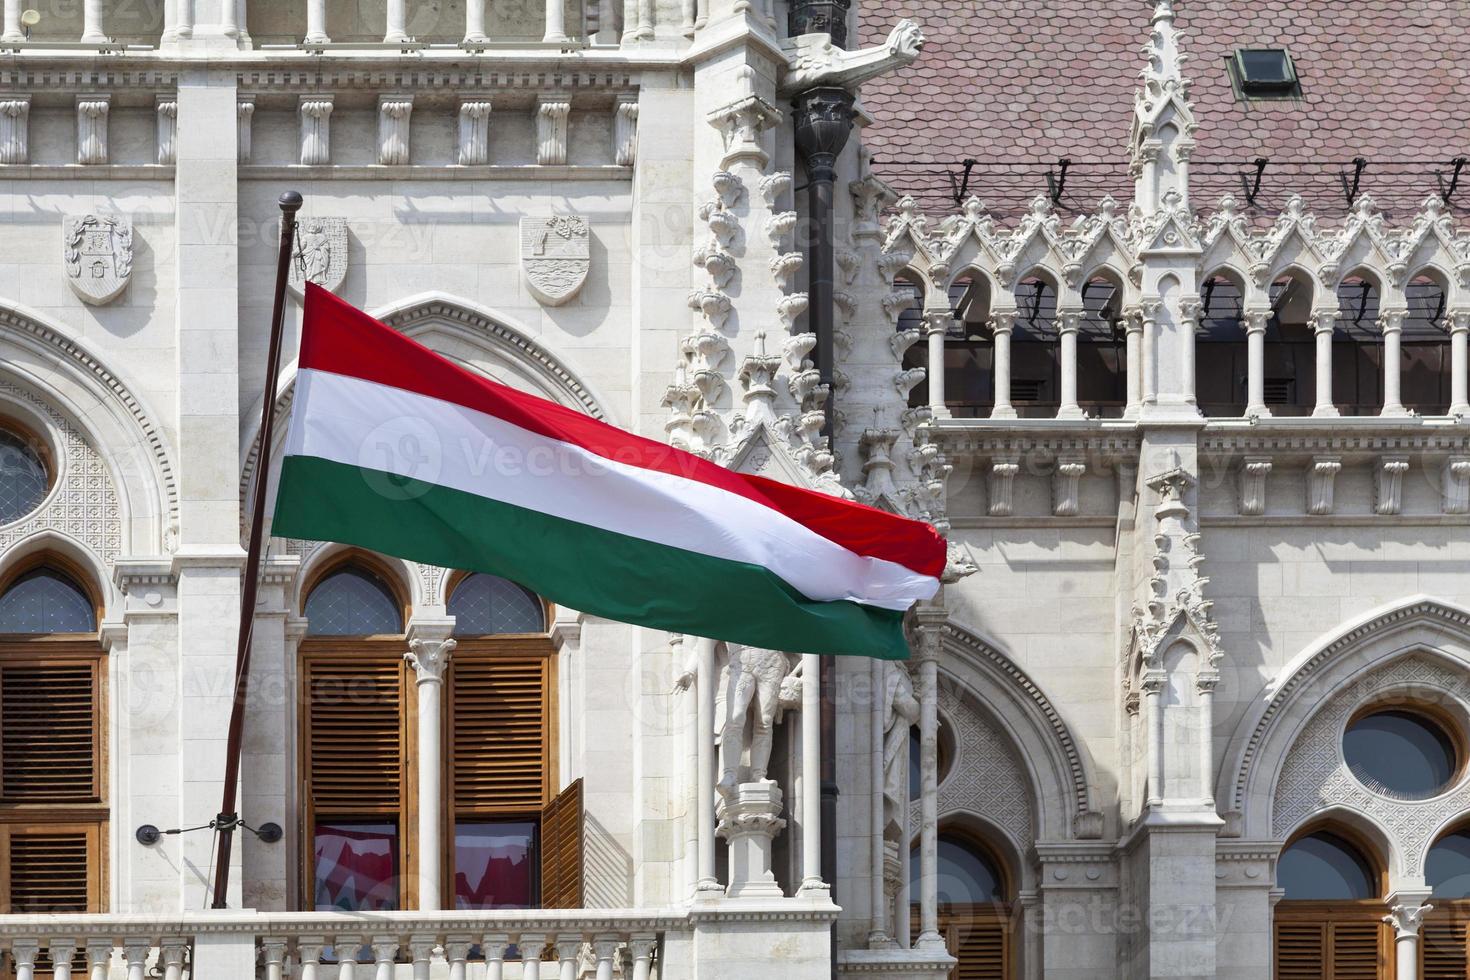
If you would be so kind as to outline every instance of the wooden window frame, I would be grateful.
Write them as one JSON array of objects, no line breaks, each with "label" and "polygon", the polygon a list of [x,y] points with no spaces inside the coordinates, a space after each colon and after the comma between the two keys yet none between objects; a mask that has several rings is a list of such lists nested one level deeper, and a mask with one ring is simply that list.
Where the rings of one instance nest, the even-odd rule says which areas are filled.
[{"label": "wooden window frame", "polygon": [[[1391,928],[1382,920],[1388,910],[1382,898],[1355,901],[1281,900],[1274,910],[1272,925],[1272,956],[1274,980],[1281,979],[1280,945],[1279,932],[1283,925],[1312,925],[1328,931],[1339,925],[1370,925],[1375,928],[1377,940],[1377,977],[1381,980],[1391,980],[1394,973],[1394,940]],[[1322,978],[1335,976],[1335,966],[1332,961],[1334,942],[1324,934],[1323,945]]]}]

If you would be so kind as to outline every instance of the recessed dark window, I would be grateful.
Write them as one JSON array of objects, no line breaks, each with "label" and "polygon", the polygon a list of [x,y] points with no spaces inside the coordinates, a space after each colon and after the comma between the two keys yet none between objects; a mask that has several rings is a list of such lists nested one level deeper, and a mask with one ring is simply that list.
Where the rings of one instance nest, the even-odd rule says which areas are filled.
[{"label": "recessed dark window", "polygon": [[1291,57],[1285,49],[1271,48],[1238,48],[1230,62],[1230,70],[1239,93],[1247,98],[1289,98],[1301,96],[1299,80]]},{"label": "recessed dark window", "polygon": [[[939,901],[941,905],[969,905],[1002,902],[1006,900],[1001,872],[992,859],[964,838],[941,833],[937,843],[937,864]],[[919,900],[917,884],[921,876],[919,848],[917,844],[911,848],[910,879],[915,885],[911,890],[911,903],[917,905]]]},{"label": "recessed dark window", "polygon": [[1401,710],[1382,710],[1367,714],[1350,723],[1343,737],[1344,757],[1351,771],[1368,788],[1392,797],[1406,799],[1425,799],[1439,794],[1452,782],[1458,769],[1458,753],[1453,739],[1437,721],[1419,713]]},{"label": "recessed dark window", "polygon": [[1426,859],[1425,874],[1426,882],[1432,889],[1434,898],[1453,900],[1470,898],[1470,832],[1462,831],[1441,837],[1430,849]]},{"label": "recessed dark window", "polygon": [[1362,900],[1376,897],[1378,892],[1373,871],[1366,859],[1349,843],[1337,835],[1323,831],[1301,838],[1283,852],[1277,861],[1277,885],[1284,890],[1284,898],[1292,900]]}]

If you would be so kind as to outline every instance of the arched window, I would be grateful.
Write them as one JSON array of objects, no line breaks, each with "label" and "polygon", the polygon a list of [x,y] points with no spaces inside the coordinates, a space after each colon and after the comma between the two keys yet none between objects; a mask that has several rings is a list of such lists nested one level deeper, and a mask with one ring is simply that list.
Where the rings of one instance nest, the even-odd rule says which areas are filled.
[{"label": "arched window", "polygon": [[1197,402],[1202,413],[1211,417],[1236,417],[1244,414],[1246,403],[1247,350],[1242,285],[1228,274],[1218,273],[1207,278],[1199,289],[1202,308],[1198,326],[1196,367]]},{"label": "arched window", "polygon": [[1306,416],[1313,414],[1316,396],[1316,369],[1315,336],[1311,318],[1313,297],[1311,284],[1303,275],[1289,274],[1274,281],[1268,292],[1271,306],[1264,339],[1263,363],[1264,373],[1262,388],[1264,403],[1272,414],[1281,417]]},{"label": "arched window", "polygon": [[447,713],[446,791],[453,843],[445,880],[447,908],[471,910],[580,906],[581,902],[581,814],[580,780],[559,794],[552,745],[556,723],[556,659],[548,632],[545,604],[537,595],[512,582],[489,574],[466,574],[451,585],[446,610],[455,617],[456,644],[446,681]]},{"label": "arched window", "polygon": [[0,582],[0,793],[0,878],[3,884],[0,913],[104,912],[101,857],[107,834],[107,797],[104,758],[106,659],[97,636],[97,603],[68,562],[42,557],[11,570]]},{"label": "arched window", "polygon": [[1449,330],[1446,321],[1446,289],[1433,277],[1424,273],[1414,279],[1404,288],[1408,311],[1403,324],[1401,338],[1402,401],[1405,406],[1423,415],[1444,415],[1450,403],[1451,365]]},{"label": "arched window", "polygon": [[1342,415],[1349,416],[1379,415],[1383,405],[1383,335],[1379,327],[1380,291],[1376,282],[1366,276],[1350,275],[1338,286],[1337,293],[1339,311],[1332,339],[1333,399]]},{"label": "arched window", "polygon": [[312,842],[311,859],[306,872],[306,908],[318,910],[388,910],[412,906],[414,875],[404,875],[403,854],[412,851],[411,788],[407,781],[411,699],[405,671],[404,606],[382,568],[369,556],[354,554],[326,571],[308,591],[303,610],[308,622],[307,635],[300,648],[302,684],[306,693],[302,726],[305,747],[304,825],[306,838]]},{"label": "arched window", "polygon": [[1338,977],[1387,978],[1390,974],[1390,935],[1382,920],[1383,871],[1368,849],[1347,830],[1321,826],[1295,838],[1277,859],[1277,885],[1285,892],[1275,911],[1275,957],[1278,979]]},{"label": "arched window", "polygon": [[1117,283],[1097,276],[1082,286],[1081,293],[1084,311],[1077,337],[1077,396],[1080,407],[1092,417],[1114,418],[1121,417],[1126,404],[1126,334],[1122,313],[1123,290]]},{"label": "arched window", "polygon": [[1018,313],[1013,326],[1011,356],[1011,400],[1020,417],[1054,417],[1059,403],[1060,389],[1059,338],[1056,320],[1058,292],[1055,283],[1043,276],[1032,276],[1019,283],[1014,290]]},{"label": "arched window", "polygon": [[1442,836],[1430,847],[1425,859],[1425,882],[1432,890],[1431,902],[1434,907],[1421,928],[1421,976],[1428,980],[1450,977],[1458,978],[1470,975],[1470,957],[1467,953],[1467,929],[1470,925],[1470,828],[1461,827]]},{"label": "arched window", "polygon": [[[1014,892],[1004,865],[989,846],[969,834],[941,826],[938,839],[937,868],[940,929],[949,952],[959,961],[953,976],[1007,978],[1013,976],[1009,915]],[[916,842],[910,854],[910,898],[911,934],[918,934],[920,903],[920,849]]]},{"label": "arched window", "polygon": [[[994,352],[993,335],[988,324],[990,301],[988,284],[982,275],[959,276],[950,286],[948,293],[953,319],[945,344],[944,387],[946,405],[955,417],[971,418],[988,416],[994,403]],[[920,352],[914,363],[927,365],[927,354],[922,343],[909,350]],[[921,401],[915,402],[911,396],[911,405],[928,403],[928,379],[920,387]]]},{"label": "arched window", "polygon": [[52,484],[52,474],[39,448],[43,444],[20,428],[0,425],[0,524],[7,524],[21,519],[36,510],[44,500]]}]

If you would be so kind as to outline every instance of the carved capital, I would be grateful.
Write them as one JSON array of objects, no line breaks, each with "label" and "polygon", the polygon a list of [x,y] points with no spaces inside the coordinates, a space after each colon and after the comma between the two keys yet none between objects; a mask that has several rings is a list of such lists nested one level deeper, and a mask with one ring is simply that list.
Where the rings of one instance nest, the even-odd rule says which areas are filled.
[{"label": "carved capital", "polygon": [[452,638],[434,640],[417,638],[410,640],[410,651],[404,654],[404,658],[415,671],[418,683],[437,683],[442,681],[457,641]]},{"label": "carved capital", "polygon": [[1404,904],[1395,904],[1388,914],[1382,917],[1382,921],[1392,926],[1398,938],[1418,936],[1426,914],[1435,907],[1431,904],[1412,905]]}]

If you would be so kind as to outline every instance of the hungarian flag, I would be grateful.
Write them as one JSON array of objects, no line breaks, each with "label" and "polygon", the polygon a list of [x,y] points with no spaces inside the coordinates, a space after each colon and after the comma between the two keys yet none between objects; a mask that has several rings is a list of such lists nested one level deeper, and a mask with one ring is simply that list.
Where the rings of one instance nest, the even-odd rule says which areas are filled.
[{"label": "hungarian flag", "polygon": [[787,651],[905,658],[902,614],[913,602],[934,595],[946,559],[943,539],[928,525],[816,492],[746,475],[489,380],[438,355],[308,282],[295,392],[272,529],[276,536],[343,542],[422,563],[501,575],[569,608],[636,625]]}]

